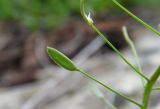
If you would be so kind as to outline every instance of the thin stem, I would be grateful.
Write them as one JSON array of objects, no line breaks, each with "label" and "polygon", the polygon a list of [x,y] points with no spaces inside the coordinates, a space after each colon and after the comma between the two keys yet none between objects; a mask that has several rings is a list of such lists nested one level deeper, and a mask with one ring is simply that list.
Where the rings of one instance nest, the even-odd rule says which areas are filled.
[{"label": "thin stem", "polygon": [[151,90],[160,91],[160,87],[155,87]]},{"label": "thin stem", "polygon": [[94,26],[93,24],[91,25],[94,30],[102,37],[113,50],[121,57],[123,61],[127,64],[136,72],[142,77],[146,80],[149,81],[149,79],[139,70],[130,63],[119,50],[115,48],[109,40],[95,27],[97,26]]},{"label": "thin stem", "polygon": [[78,71],[81,73],[85,76],[89,78],[97,83],[101,85],[112,92],[119,96],[120,96],[130,102],[140,107],[141,107],[141,104],[140,104],[133,100],[124,95],[119,92],[118,92],[115,90],[106,85],[102,82],[93,77],[87,73],[80,69]]},{"label": "thin stem", "polygon": [[139,22],[146,27],[155,33],[159,36],[160,36],[160,32],[151,26],[149,25],[145,22],[132,13],[118,2],[116,1],[118,0],[111,0],[119,7],[129,15]]},{"label": "thin stem", "polygon": [[[133,42],[130,38],[128,34],[126,26],[123,26],[122,28],[122,32],[124,37],[126,41],[130,47],[134,56],[136,62],[137,68],[138,66],[139,71],[143,73],[142,68],[140,64],[140,60],[137,52],[135,46]],[[144,86],[145,86],[145,82],[143,78],[141,78],[143,85]]]},{"label": "thin stem", "polygon": [[140,64],[140,60],[137,52],[135,46],[133,42],[130,38],[128,34],[126,26],[123,26],[122,28],[123,34],[125,38],[126,41],[130,47],[132,51],[135,58],[136,64],[139,70],[142,72],[142,68]]},{"label": "thin stem", "polygon": [[138,70],[140,69],[135,68],[123,55],[119,50],[115,48],[113,44],[102,34],[92,22],[89,22],[87,18],[86,17],[85,11],[84,8],[84,0],[81,0],[80,6],[81,10],[81,13],[84,19],[88,24],[88,26],[89,24],[91,28],[100,35],[103,40],[105,40],[108,45],[122,58],[126,64],[127,64],[136,72],[147,81],[149,81],[149,79],[140,71]]},{"label": "thin stem", "polygon": [[152,76],[150,80],[151,81],[148,81],[144,92],[143,99],[143,104],[141,108],[142,109],[147,109],[148,107],[151,94],[152,90],[154,85],[158,79],[158,78],[160,75],[160,65],[158,68]]}]

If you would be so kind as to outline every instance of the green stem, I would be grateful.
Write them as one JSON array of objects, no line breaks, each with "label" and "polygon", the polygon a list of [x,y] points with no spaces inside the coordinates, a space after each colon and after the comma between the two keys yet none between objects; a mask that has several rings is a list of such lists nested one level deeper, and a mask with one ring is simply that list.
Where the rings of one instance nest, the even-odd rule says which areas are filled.
[{"label": "green stem", "polygon": [[[122,29],[123,35],[126,41],[130,47],[134,56],[136,62],[137,68],[138,66],[139,71],[143,73],[140,63],[140,60],[137,52],[135,46],[133,42],[130,38],[128,34],[126,26],[123,26]],[[142,82],[143,86],[145,86],[145,82],[143,78],[141,77]]]},{"label": "green stem", "polygon": [[160,87],[157,87],[153,88],[153,90],[158,91],[160,91]]},{"label": "green stem", "polygon": [[152,90],[154,85],[158,79],[158,78],[160,75],[160,65],[158,68],[152,76],[150,80],[151,81],[148,81],[144,92],[143,99],[143,104],[141,108],[142,109],[147,109],[148,107],[151,94]]},{"label": "green stem", "polygon": [[142,69],[140,63],[140,59],[137,57],[139,57],[137,52],[136,49],[136,48],[133,42],[130,38],[128,34],[126,26],[123,26],[122,28],[123,34],[125,38],[126,41],[130,47],[133,53],[136,63],[137,66],[140,71],[142,72]]},{"label": "green stem", "polygon": [[102,82],[101,82],[87,73],[80,69],[77,70],[85,76],[96,82],[104,87],[117,95],[120,96],[130,102],[140,107],[141,107],[141,104],[140,104],[133,100],[124,95],[119,92],[118,92],[115,90],[106,85]]},{"label": "green stem", "polygon": [[102,40],[105,40],[110,47],[122,58],[125,63],[126,63],[136,72],[142,77],[146,80],[149,81],[149,79],[139,70],[130,63],[123,55],[119,50],[115,48],[109,40],[98,30],[94,24],[91,24],[91,26],[93,29],[94,30],[104,39]]},{"label": "green stem", "polygon": [[118,2],[116,1],[118,0],[111,0],[119,7],[129,15],[139,22],[146,27],[155,33],[159,36],[160,36],[160,32],[151,26],[149,25],[145,22],[132,13]]},{"label": "green stem", "polygon": [[138,69],[133,66],[123,55],[118,49],[116,49],[112,43],[98,30],[94,24],[89,21],[88,20],[86,17],[84,7],[84,0],[81,0],[80,6],[81,12],[82,15],[84,19],[88,24],[88,26],[89,24],[91,28],[100,35],[103,40],[105,40],[108,45],[124,60],[125,64],[126,63],[136,72],[147,81],[149,81],[149,79]]}]

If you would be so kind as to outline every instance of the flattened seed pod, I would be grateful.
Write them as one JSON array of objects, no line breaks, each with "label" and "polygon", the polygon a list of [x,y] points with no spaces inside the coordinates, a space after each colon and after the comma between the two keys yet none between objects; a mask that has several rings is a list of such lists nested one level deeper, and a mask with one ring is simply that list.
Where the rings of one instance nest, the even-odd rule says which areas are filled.
[{"label": "flattened seed pod", "polygon": [[74,63],[66,56],[62,53],[54,48],[48,47],[47,46],[47,51],[50,57],[55,63],[64,68],[70,71],[78,71],[78,69]]}]

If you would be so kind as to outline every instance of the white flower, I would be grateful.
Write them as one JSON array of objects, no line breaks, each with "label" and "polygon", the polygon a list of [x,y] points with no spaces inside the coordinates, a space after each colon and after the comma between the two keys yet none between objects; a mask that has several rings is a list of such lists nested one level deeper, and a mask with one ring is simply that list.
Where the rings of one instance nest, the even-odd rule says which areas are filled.
[{"label": "white flower", "polygon": [[85,16],[89,23],[93,23],[93,21],[90,15],[90,12],[87,16],[85,13]]}]

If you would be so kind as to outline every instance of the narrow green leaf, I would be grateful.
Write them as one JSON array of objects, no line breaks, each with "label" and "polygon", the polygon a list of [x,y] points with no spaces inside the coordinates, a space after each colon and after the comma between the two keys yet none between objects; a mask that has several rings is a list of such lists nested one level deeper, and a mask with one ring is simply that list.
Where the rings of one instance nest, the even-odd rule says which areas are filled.
[{"label": "narrow green leaf", "polygon": [[54,48],[48,47],[47,46],[47,50],[48,54],[53,61],[60,66],[70,71],[77,71],[78,69],[74,63],[66,56],[62,53]]}]

